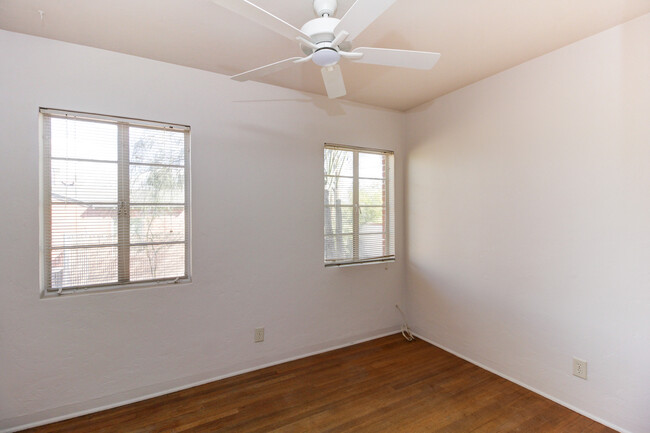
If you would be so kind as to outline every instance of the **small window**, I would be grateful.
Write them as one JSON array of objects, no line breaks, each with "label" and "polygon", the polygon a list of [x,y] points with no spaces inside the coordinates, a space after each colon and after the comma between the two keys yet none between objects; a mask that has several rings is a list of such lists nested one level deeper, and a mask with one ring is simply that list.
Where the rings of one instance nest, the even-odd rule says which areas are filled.
[{"label": "small window", "polygon": [[46,293],[62,293],[86,289],[114,288],[131,285],[188,281],[190,277],[189,136],[190,128],[186,126],[50,109],[40,109],[42,137],[41,244],[42,292]]},{"label": "small window", "polygon": [[324,250],[325,266],[332,266],[389,261],[395,260],[393,161],[393,152],[357,148],[335,145],[326,145],[324,151]]}]

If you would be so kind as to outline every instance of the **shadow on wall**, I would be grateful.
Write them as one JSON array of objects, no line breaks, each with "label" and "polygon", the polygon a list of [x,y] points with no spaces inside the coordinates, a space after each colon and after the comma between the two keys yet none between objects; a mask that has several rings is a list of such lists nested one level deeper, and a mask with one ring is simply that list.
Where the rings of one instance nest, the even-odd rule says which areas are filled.
[{"label": "shadow on wall", "polygon": [[[457,341],[468,341],[470,336],[466,335],[469,331],[464,317],[457,309],[457,303],[449,295],[449,288],[453,283],[449,281],[444,281],[441,275],[421,267],[410,261],[407,266],[409,278],[409,290],[407,291],[408,319],[414,331],[436,342],[445,342],[449,336],[460,337]],[[457,296],[461,296],[462,291],[456,291]]]},{"label": "shadow on wall", "polygon": [[306,97],[303,99],[270,99],[262,100],[258,99],[244,100],[235,100],[234,103],[263,103],[286,102],[291,102],[306,103],[310,104],[326,113],[330,117],[342,116],[347,114],[343,106],[343,101],[328,99],[322,96],[305,93],[301,93]]}]

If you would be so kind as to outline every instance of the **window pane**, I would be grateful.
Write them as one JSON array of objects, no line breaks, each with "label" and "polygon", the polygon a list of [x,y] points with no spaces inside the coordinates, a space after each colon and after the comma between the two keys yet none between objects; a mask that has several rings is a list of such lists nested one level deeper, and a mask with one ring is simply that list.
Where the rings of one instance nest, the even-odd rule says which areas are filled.
[{"label": "window pane", "polygon": [[117,264],[117,247],[101,247],[96,248],[56,249],[51,252],[52,267],[51,268],[52,288],[56,289],[61,288],[102,284],[116,283],[118,271]]},{"label": "window pane", "polygon": [[130,264],[131,280],[136,281],[177,277],[181,277],[185,275],[185,244],[164,244],[162,245],[140,246],[132,246],[130,249]]},{"label": "window pane", "polygon": [[53,203],[51,210],[52,228],[52,247],[82,245],[117,244],[117,206],[98,206],[73,204],[65,204]]},{"label": "window pane", "polygon": [[352,263],[390,256],[394,254],[394,219],[392,198],[393,180],[393,154],[359,150],[351,148],[351,150],[324,148],[325,181],[324,208],[325,264]]},{"label": "window pane", "polygon": [[51,156],[55,158],[71,158],[100,160],[117,161],[117,125],[113,124],[57,118],[51,118]]},{"label": "window pane", "polygon": [[184,152],[185,140],[184,133],[179,131],[154,129],[134,127],[129,127],[129,138],[130,162],[172,165],[184,165]]},{"label": "window pane", "polygon": [[[43,186],[48,193],[51,203],[43,227],[44,233],[46,270],[51,278],[49,289],[126,284],[130,282],[171,277],[186,277],[185,253],[189,239],[186,235],[186,218],[188,210],[186,200],[186,146],[189,131],[182,127],[158,128],[152,123],[133,122],[129,119],[40,109],[43,122],[43,158],[49,173],[42,177],[51,184]],[[125,200],[125,208],[118,206],[118,200]]]},{"label": "window pane", "polygon": [[184,168],[132,165],[130,168],[130,199],[132,203],[184,203],[185,199],[184,184],[185,186]]},{"label": "window pane", "polygon": [[161,242],[185,241],[185,213],[184,206],[132,206],[130,210],[130,239],[131,243]]},{"label": "window pane", "polygon": [[359,155],[359,177],[364,178],[376,178],[383,179],[385,176],[385,155],[381,154],[372,154],[360,152]]},{"label": "window pane", "polygon": [[325,207],[325,234],[351,234],[353,231],[353,207],[338,207]]},{"label": "window pane", "polygon": [[385,211],[385,207],[360,207],[359,224],[359,233],[380,233],[384,231]]},{"label": "window pane", "polygon": [[384,193],[385,195],[384,181],[380,180],[359,179],[359,204],[363,206],[380,206],[384,205]]},{"label": "window pane", "polygon": [[342,236],[325,236],[325,261],[348,259],[351,260],[353,257],[353,235],[344,235]]},{"label": "window pane", "polygon": [[62,160],[51,160],[51,183],[52,202],[69,202],[73,201],[92,202],[102,202],[117,203],[117,163],[91,162],[68,161]]},{"label": "window pane", "polygon": [[366,259],[376,257],[380,257],[384,255],[385,235],[381,234],[367,234],[363,235],[359,235],[359,255],[361,259]]},{"label": "window pane", "polygon": [[333,149],[325,149],[324,156],[324,174],[330,176],[353,176],[353,151],[348,151]]},{"label": "window pane", "polygon": [[325,205],[353,205],[353,179],[349,178],[333,177],[325,177]]}]

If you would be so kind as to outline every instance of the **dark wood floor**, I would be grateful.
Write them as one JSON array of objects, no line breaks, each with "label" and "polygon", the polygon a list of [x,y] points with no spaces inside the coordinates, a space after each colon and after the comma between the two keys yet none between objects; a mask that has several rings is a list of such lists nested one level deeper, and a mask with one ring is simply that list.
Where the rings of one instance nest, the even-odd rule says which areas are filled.
[{"label": "dark wood floor", "polygon": [[406,342],[399,334],[338,350],[264,369],[133,404],[29,430],[33,432],[319,432],[469,432],[475,433],[518,432],[589,433],[614,431],[534,393],[460,359],[423,341]]}]

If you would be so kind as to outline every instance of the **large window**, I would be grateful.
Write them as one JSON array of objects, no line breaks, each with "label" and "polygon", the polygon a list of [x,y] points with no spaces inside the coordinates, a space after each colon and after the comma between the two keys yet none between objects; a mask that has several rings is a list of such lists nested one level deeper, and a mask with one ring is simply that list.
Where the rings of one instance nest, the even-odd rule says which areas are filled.
[{"label": "large window", "polygon": [[324,151],[324,257],[326,266],[334,266],[395,260],[394,214],[393,157],[392,152],[333,145],[326,145]]},{"label": "large window", "polygon": [[41,215],[42,287],[44,293],[63,293],[85,289],[118,287],[127,285],[186,281],[190,278],[189,211],[189,127],[185,126],[41,108],[42,161]]}]

